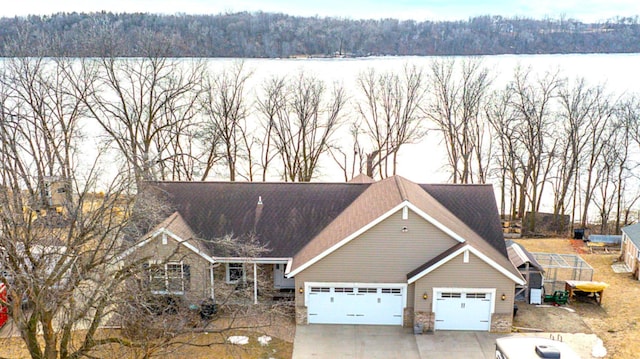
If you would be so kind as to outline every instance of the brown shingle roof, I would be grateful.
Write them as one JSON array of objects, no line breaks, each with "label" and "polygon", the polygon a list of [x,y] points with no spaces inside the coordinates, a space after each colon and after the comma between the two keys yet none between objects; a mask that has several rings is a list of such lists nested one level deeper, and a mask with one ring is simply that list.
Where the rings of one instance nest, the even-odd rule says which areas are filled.
[{"label": "brown shingle roof", "polygon": [[184,240],[189,240],[196,237],[195,233],[191,229],[187,223],[184,220],[180,213],[176,211],[153,228],[150,232],[151,235],[159,230],[165,229],[175,234]]},{"label": "brown shingle roof", "polygon": [[446,207],[452,213],[500,252],[506,256],[506,249],[494,193],[493,186],[486,184],[420,184],[420,186]]},{"label": "brown shingle roof", "polygon": [[193,182],[158,182],[158,187],[180,215],[180,219],[189,230],[192,236],[208,240],[230,234],[240,236],[255,234],[260,242],[267,245],[270,250],[264,257],[294,257],[293,269],[297,268],[369,224],[406,200],[506,269],[519,275],[508,259],[500,225],[498,212],[492,187],[487,185],[418,185],[399,176],[395,176],[373,183],[299,183]]},{"label": "brown shingle roof", "polygon": [[[484,239],[477,231],[490,234],[492,231],[483,229],[495,222],[499,223],[499,217],[491,186],[463,186],[439,185],[423,187],[399,176],[393,176],[373,184],[346,209],[343,214],[325,228],[306,246],[294,256],[292,270],[294,271],[341,241],[382,216],[406,200],[434,220],[460,237],[469,244],[518,277],[520,276],[507,257],[504,243],[494,243],[493,238]],[[451,206],[451,210],[433,196],[432,191]],[[474,213],[482,213],[481,219],[475,217]],[[465,203],[471,215],[464,211]],[[476,200],[476,197],[487,200],[486,202]],[[454,197],[445,201],[446,196]],[[458,215],[466,219],[459,218]]]},{"label": "brown shingle roof", "polygon": [[271,250],[263,256],[274,258],[291,257],[335,218],[367,188],[370,184],[326,183],[202,182],[158,182],[157,187],[166,194],[166,198],[183,217],[197,235],[205,240],[209,240],[231,234],[238,236],[253,234]]},{"label": "brown shingle roof", "polygon": [[293,270],[307,262],[355,232],[364,227],[390,210],[395,206],[402,202],[403,198],[397,188],[396,177],[391,177],[372,184],[352,203],[346,208],[343,213],[332,222],[322,229],[322,231],[300,251],[294,255],[292,269]]},{"label": "brown shingle roof", "polygon": [[194,246],[200,251],[204,253],[208,253],[208,251],[204,244],[198,237],[180,214],[180,213],[176,211],[149,231],[145,238],[152,236],[159,230],[166,230],[174,234],[184,241],[185,241]]},{"label": "brown shingle roof", "polygon": [[406,275],[408,280],[426,270],[460,249],[466,246],[466,243],[461,243],[456,244],[438,255],[417,268],[413,270]]}]

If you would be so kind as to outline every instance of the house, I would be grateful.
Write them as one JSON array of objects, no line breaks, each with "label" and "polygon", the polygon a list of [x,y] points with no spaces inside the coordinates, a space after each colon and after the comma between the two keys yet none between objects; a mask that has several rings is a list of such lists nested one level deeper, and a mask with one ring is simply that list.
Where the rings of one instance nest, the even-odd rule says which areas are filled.
[{"label": "house", "polygon": [[[377,182],[360,177],[350,183],[250,183],[228,182],[158,182],[156,187],[176,211],[139,241],[137,251],[157,261],[170,256],[176,260],[165,261],[150,280],[154,292],[182,295],[193,300],[219,296],[219,291],[233,286],[252,290],[254,303],[265,299],[265,290],[289,293],[295,301],[297,324],[333,323],[338,324],[424,325],[425,330],[454,330],[507,331],[511,328],[515,286],[526,282],[509,260],[503,237],[493,189],[491,185],[416,184],[397,175]],[[249,256],[219,249],[213,240],[230,235],[241,241],[250,238],[269,250],[259,255]],[[260,287],[258,278],[268,278],[268,288]]]},{"label": "house", "polygon": [[621,251],[621,258],[636,279],[640,279],[640,267],[639,263],[640,259],[640,223],[631,225],[622,228]]},{"label": "house", "polygon": [[509,258],[512,263],[526,280],[525,285],[517,285],[515,295],[517,300],[524,300],[529,303],[540,303],[542,298],[543,288],[544,270],[542,266],[536,259],[534,255],[529,252],[521,245],[511,240],[505,242]]}]

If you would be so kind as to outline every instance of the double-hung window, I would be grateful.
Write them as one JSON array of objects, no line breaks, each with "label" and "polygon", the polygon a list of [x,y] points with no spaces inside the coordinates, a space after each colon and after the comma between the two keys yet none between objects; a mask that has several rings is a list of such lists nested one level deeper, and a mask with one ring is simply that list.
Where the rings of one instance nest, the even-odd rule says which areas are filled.
[{"label": "double-hung window", "polygon": [[226,279],[227,283],[236,283],[241,282],[245,280],[245,272],[243,263],[227,263],[226,272]]},{"label": "double-hung window", "polygon": [[150,263],[146,265],[149,277],[149,289],[156,294],[183,294],[190,289],[190,265],[180,262],[170,262],[166,263]]}]

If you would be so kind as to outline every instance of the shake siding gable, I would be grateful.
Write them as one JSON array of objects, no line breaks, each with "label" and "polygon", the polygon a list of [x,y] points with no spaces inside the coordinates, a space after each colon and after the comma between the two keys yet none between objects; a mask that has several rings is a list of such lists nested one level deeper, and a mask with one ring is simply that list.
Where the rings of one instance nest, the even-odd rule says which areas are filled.
[{"label": "shake siding gable", "polygon": [[[367,231],[317,262],[295,276],[296,286],[303,286],[305,282],[336,282],[359,283],[406,283],[406,273],[410,271],[449,248],[458,242],[410,210],[406,220],[402,219],[401,209]],[[304,303],[304,295],[298,294],[298,303]],[[407,231],[402,232],[405,226]]]},{"label": "shake siding gable", "polygon": [[[464,253],[460,254],[435,270],[429,273],[415,282],[415,311],[432,312],[433,288],[455,288],[496,289],[495,308],[494,313],[510,313],[513,308],[513,301],[514,285],[513,281],[472,253],[469,254],[469,259],[468,263],[464,263]],[[499,299],[503,292],[507,296],[507,300],[503,301]],[[423,293],[428,293],[428,301],[422,298]]]}]

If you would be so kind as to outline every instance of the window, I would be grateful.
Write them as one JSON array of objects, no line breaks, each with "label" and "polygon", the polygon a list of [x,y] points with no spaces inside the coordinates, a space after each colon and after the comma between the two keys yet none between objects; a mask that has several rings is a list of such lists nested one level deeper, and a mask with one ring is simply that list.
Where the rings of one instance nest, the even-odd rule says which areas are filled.
[{"label": "window", "polygon": [[164,264],[151,263],[145,265],[149,278],[149,288],[153,293],[160,294],[184,294],[184,292],[190,289],[190,265],[179,262],[171,262]]},{"label": "window", "polygon": [[466,298],[475,299],[484,299],[488,296],[487,295],[486,293],[467,293],[466,296]]},{"label": "window", "polygon": [[386,294],[401,294],[401,289],[399,288],[382,288],[381,291],[381,293]]},{"label": "window", "polygon": [[237,283],[245,280],[245,272],[243,263],[228,263],[226,270],[226,279],[227,283]]},{"label": "window", "polygon": [[328,287],[311,287],[311,292],[314,293],[328,293],[330,292],[330,288]]},{"label": "window", "polygon": [[352,293],[354,292],[354,288],[350,288],[336,287],[335,289],[334,287],[334,292],[337,293]]},{"label": "window", "polygon": [[358,288],[358,293],[377,293],[377,288]]},{"label": "window", "polygon": [[461,298],[461,293],[457,293],[443,292],[440,297],[443,298]]}]

